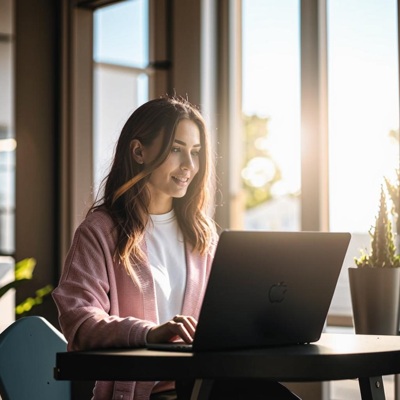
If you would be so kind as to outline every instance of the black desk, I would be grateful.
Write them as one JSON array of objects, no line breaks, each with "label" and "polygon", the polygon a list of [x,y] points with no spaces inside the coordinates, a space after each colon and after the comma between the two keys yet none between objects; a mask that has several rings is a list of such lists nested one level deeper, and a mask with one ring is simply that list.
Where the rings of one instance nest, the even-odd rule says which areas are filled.
[{"label": "black desk", "polygon": [[93,351],[57,353],[55,376],[58,380],[155,380],[197,379],[193,399],[205,399],[213,379],[258,378],[265,378],[282,382],[299,382],[341,380],[358,378],[363,400],[385,400],[382,376],[400,373],[400,336],[387,336],[340,334],[323,334],[320,340],[315,344],[259,349],[198,353],[185,353],[154,351],[143,349],[109,349]]}]

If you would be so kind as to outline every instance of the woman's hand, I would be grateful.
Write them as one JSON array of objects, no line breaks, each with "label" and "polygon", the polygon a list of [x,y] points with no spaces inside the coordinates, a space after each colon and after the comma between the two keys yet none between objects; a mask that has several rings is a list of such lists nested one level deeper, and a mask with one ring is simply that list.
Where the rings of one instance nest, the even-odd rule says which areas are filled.
[{"label": "woman's hand", "polygon": [[159,343],[172,342],[180,339],[187,343],[192,343],[195,331],[197,325],[197,321],[193,317],[189,316],[177,315],[172,320],[165,323],[161,325],[151,328],[147,335],[147,339],[146,339],[148,343]]}]

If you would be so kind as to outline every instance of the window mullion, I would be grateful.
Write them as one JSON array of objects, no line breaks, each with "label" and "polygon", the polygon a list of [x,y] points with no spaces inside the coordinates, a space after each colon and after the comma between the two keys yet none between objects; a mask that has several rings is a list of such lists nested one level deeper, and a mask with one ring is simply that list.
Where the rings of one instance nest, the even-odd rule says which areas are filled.
[{"label": "window mullion", "polygon": [[327,43],[326,0],[301,0],[301,98],[302,160],[301,165],[302,171],[301,175],[302,179],[301,224],[302,230],[329,230],[328,197],[328,125],[327,102]]}]

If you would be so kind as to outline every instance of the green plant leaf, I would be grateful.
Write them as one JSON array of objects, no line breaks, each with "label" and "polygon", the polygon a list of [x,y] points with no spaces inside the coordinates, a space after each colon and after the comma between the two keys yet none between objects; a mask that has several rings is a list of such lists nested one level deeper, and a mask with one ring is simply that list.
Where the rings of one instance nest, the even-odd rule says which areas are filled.
[{"label": "green plant leaf", "polygon": [[26,258],[16,263],[14,268],[15,280],[1,287],[0,288],[0,298],[7,293],[10,289],[14,289],[18,287],[22,283],[28,280],[31,280],[33,276],[33,272],[35,268],[36,264],[36,260],[33,258]]},{"label": "green plant leaf", "polygon": [[49,284],[42,288],[37,290],[35,293],[37,297],[29,297],[19,304],[17,305],[15,310],[17,315],[21,315],[27,313],[34,307],[42,303],[44,298],[45,297],[49,295],[53,289],[53,286]]},{"label": "green plant leaf", "polygon": [[15,280],[18,281],[24,279],[32,279],[34,269],[35,269],[36,264],[36,260],[33,258],[26,258],[16,263],[15,268]]}]

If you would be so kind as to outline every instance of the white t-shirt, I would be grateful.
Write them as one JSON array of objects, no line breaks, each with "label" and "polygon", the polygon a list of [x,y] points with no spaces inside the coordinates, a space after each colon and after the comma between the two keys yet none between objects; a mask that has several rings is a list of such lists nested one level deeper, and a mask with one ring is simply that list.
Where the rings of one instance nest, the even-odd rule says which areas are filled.
[{"label": "white t-shirt", "polygon": [[186,264],[184,240],[176,219],[174,211],[173,210],[168,213],[160,215],[150,215],[151,220],[146,229],[147,233],[146,240],[148,256],[155,284],[159,323],[161,324],[170,320],[177,314],[181,314],[186,283]]}]

